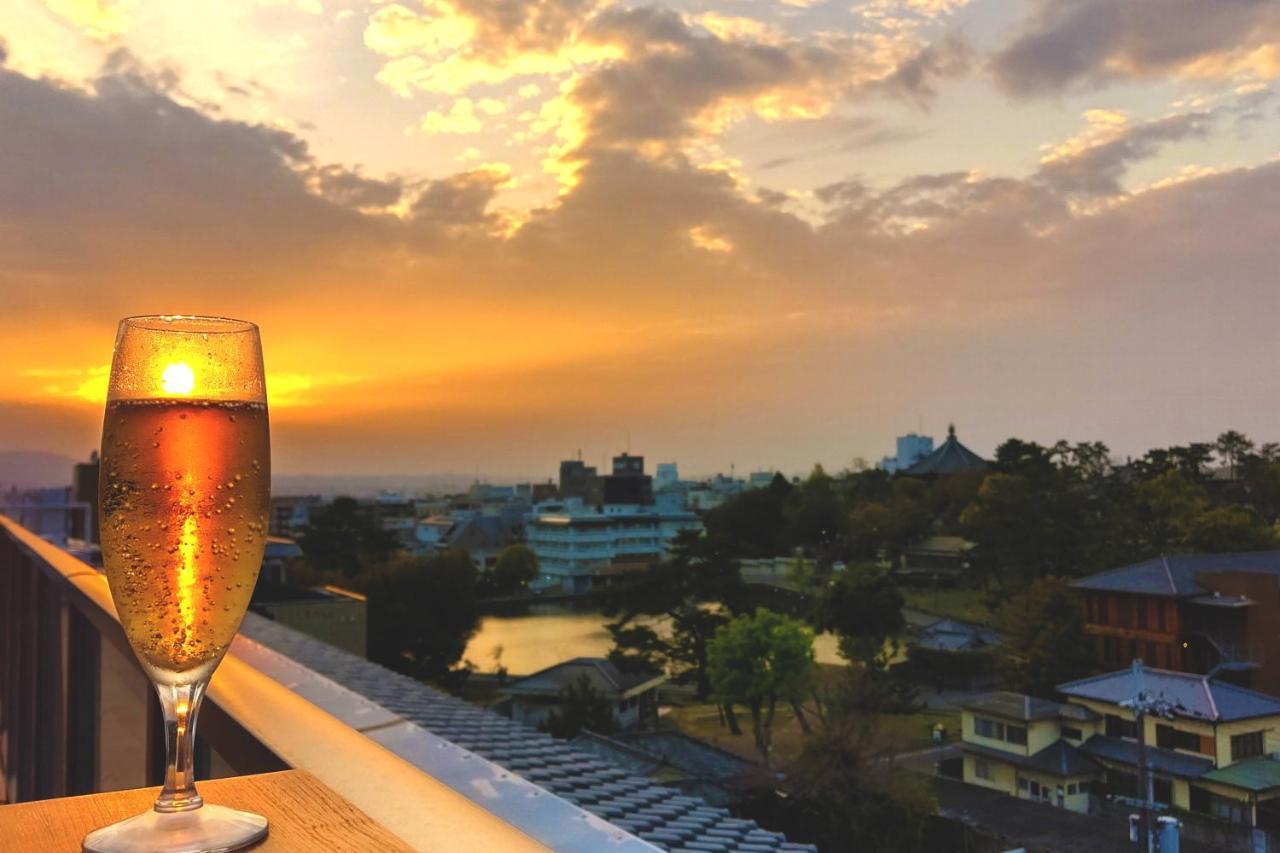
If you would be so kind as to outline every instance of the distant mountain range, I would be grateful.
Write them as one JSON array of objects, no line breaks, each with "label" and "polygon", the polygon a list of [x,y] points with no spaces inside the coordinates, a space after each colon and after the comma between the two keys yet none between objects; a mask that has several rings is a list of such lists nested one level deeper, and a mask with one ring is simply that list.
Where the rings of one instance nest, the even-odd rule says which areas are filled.
[{"label": "distant mountain range", "polygon": [[[317,494],[328,497],[343,495],[358,497],[372,497],[384,492],[413,496],[425,493],[438,494],[466,491],[475,479],[475,475],[461,474],[346,475],[306,474],[278,474],[273,477],[272,491],[278,495]],[[73,466],[77,460],[56,453],[23,451],[0,451],[0,490],[67,486],[71,485]],[[500,482],[517,482],[513,479]]]},{"label": "distant mountain range", "polygon": [[0,451],[0,487],[6,490],[14,486],[21,488],[35,488],[69,486],[72,482],[72,470],[76,460],[66,456],[54,453],[33,451]]},{"label": "distant mountain range", "polygon": [[466,491],[474,480],[474,475],[450,474],[357,475],[291,474],[277,474],[272,476],[272,492],[277,496],[315,494],[330,497],[342,495],[360,498],[373,497],[383,492],[400,494],[410,497],[424,493],[439,494]]}]

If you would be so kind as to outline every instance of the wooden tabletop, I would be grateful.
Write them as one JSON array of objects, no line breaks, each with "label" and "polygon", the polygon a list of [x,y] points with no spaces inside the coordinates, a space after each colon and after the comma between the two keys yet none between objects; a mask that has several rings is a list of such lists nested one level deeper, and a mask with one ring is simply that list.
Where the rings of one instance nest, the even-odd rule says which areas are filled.
[{"label": "wooden tabletop", "polygon": [[[206,802],[252,811],[267,817],[269,824],[268,838],[248,849],[257,853],[275,851],[336,853],[340,851],[391,853],[411,850],[405,844],[305,771],[289,771],[198,782],[198,788]],[[0,851],[49,851],[53,853],[80,851],[82,838],[91,830],[145,811],[153,806],[158,787],[0,806]]]}]

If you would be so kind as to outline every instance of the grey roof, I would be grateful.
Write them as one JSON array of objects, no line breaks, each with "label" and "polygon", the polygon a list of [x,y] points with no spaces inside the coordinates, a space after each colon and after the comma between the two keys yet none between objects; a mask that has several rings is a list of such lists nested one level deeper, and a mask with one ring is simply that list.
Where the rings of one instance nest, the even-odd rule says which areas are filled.
[{"label": "grey roof", "polygon": [[1142,562],[1096,574],[1074,582],[1073,586],[1081,589],[1174,597],[1203,596],[1212,592],[1197,584],[1195,578],[1199,573],[1224,571],[1262,573],[1280,575],[1280,551],[1218,554],[1188,554],[1161,556]]},{"label": "grey roof", "polygon": [[712,807],[700,798],[684,795],[573,748],[570,744],[447,694],[287,627],[250,613],[241,625],[241,633],[349,689],[448,742],[484,758],[660,848],[677,851],[691,844],[725,853],[816,852],[815,846],[789,843],[783,834],[762,829],[753,821],[734,818],[727,809]]},{"label": "grey roof", "polygon": [[1078,748],[1059,740],[1030,756],[985,746],[965,741],[960,745],[963,751],[1033,770],[1061,777],[1077,776],[1100,772],[1102,767]]},{"label": "grey roof", "polygon": [[[1210,759],[1193,756],[1147,745],[1147,758],[1149,766],[1155,771],[1186,778],[1198,778],[1214,768],[1214,762]],[[1095,735],[1081,745],[1080,750],[1090,757],[1137,767],[1137,742],[1103,735]]]},{"label": "grey roof", "polygon": [[510,523],[501,517],[485,515],[475,515],[464,518],[451,527],[441,536],[440,548],[460,548],[466,550],[498,550],[512,542],[512,528]]},{"label": "grey roof", "polygon": [[[1280,699],[1230,684],[1213,680],[1206,676],[1151,668],[1144,668],[1144,691],[1149,694],[1162,696],[1178,705],[1177,713],[1183,717],[1211,721],[1232,721],[1280,714]],[[1134,698],[1138,692],[1133,671],[1126,669],[1059,685],[1057,689],[1067,696],[1118,704]]]},{"label": "grey roof", "polygon": [[946,475],[972,473],[984,471],[988,465],[987,461],[970,450],[957,440],[954,425],[948,427],[948,437],[937,449],[917,461],[901,473],[911,476]]},{"label": "grey roof", "polygon": [[985,713],[1004,718],[1025,721],[1057,718],[1062,715],[1063,707],[1060,703],[1036,698],[1007,691],[996,691],[964,699],[960,704],[963,709]]},{"label": "grey roof", "polygon": [[697,777],[719,781],[748,780],[759,780],[762,774],[758,764],[714,745],[676,731],[637,731],[614,735],[615,739],[630,747],[638,749],[659,757],[668,764]]},{"label": "grey roof", "polygon": [[560,696],[569,686],[585,676],[597,692],[607,697],[626,696],[635,689],[665,679],[653,673],[622,672],[610,660],[593,657],[580,657],[562,662],[511,682],[502,689],[507,693],[526,695]]},{"label": "grey roof", "polygon": [[915,645],[920,648],[936,651],[949,652],[964,652],[979,651],[998,645],[1003,641],[1000,635],[984,626],[949,618],[944,618],[930,624],[922,629]]}]

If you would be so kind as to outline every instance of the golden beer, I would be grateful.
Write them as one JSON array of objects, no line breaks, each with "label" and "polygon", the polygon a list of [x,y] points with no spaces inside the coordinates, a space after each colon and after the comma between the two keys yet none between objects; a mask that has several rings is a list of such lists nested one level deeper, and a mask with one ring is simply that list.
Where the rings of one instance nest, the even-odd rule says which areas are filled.
[{"label": "golden beer", "polygon": [[264,551],[269,507],[269,442],[267,408],[262,403],[161,399],[110,401],[105,412],[100,481],[100,526],[105,568],[121,622],[133,647],[156,681],[172,683],[206,679],[232,641],[252,594]]},{"label": "golden beer", "polygon": [[118,327],[108,385],[99,480],[99,529],[106,574],[121,625],[141,665],[157,689],[165,744],[164,784],[151,810],[91,831],[81,843],[87,853],[226,853],[256,843],[268,833],[265,816],[204,802],[195,785],[195,733],[199,710],[211,677],[234,638],[252,594],[266,542],[270,475],[267,400],[260,338],[255,324],[229,318],[187,315],[154,315],[125,318]]}]

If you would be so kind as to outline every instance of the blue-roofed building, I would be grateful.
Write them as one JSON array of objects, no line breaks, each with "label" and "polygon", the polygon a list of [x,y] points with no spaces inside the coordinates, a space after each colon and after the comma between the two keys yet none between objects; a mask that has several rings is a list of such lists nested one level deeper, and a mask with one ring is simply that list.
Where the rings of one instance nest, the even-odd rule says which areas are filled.
[{"label": "blue-roofed building", "polygon": [[1148,668],[1139,680],[1131,668],[1059,685],[1065,702],[1060,703],[1004,692],[975,697],[963,705],[964,781],[1077,811],[1090,811],[1097,796],[1137,799],[1138,731],[1134,713],[1122,705],[1141,691],[1167,699],[1175,709],[1171,720],[1149,715],[1144,721],[1148,764],[1152,771],[1154,800],[1161,808],[1174,808],[1280,833],[1280,761],[1273,757],[1280,751],[1280,699],[1205,676]]},{"label": "blue-roofed building", "polygon": [[1265,692],[1280,695],[1280,633],[1273,629],[1280,621],[1280,550],[1254,553],[1168,555],[1097,574],[1073,583],[1083,596],[1086,633],[1091,637],[1099,669],[1117,669],[1129,666],[1134,658],[1167,669],[1214,676]]}]

